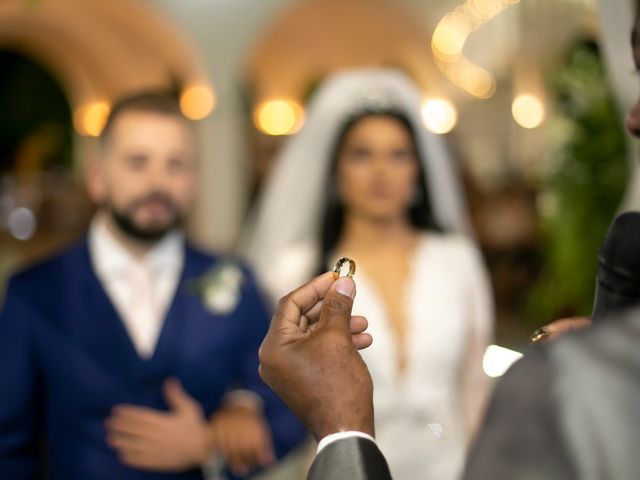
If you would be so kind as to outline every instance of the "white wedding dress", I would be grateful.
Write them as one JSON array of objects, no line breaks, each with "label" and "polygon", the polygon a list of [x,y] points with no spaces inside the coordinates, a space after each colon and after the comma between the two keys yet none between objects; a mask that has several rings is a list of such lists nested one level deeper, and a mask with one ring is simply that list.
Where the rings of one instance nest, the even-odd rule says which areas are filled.
[{"label": "white wedding dress", "polygon": [[[482,371],[482,356],[491,338],[493,317],[491,294],[480,256],[473,244],[462,236],[428,233],[422,238],[413,258],[410,276],[406,284],[407,338],[405,349],[406,367],[400,375],[397,370],[397,345],[381,299],[361,268],[356,272],[357,294],[352,313],[366,316],[369,321],[369,331],[374,339],[373,345],[361,353],[373,377],[377,443],[388,460],[394,480],[436,479],[444,480],[457,478],[461,472],[466,447],[479,416],[488,390],[489,380]],[[282,251],[274,261],[271,275],[264,286],[275,300],[310,279],[315,273],[317,250],[311,245],[299,245]]]},{"label": "white wedding dress", "polygon": [[402,346],[407,361],[403,373],[398,372],[397,344],[382,301],[360,264],[356,273],[357,293],[353,313],[367,316],[374,344],[362,352],[373,377],[377,440],[388,460],[395,480],[447,480],[456,478],[462,468],[464,452],[474,424],[481,411],[489,380],[482,371],[482,356],[492,334],[493,318],[491,295],[480,256],[472,241],[465,236],[471,231],[457,168],[444,138],[427,130],[422,121],[420,106],[424,94],[402,72],[380,69],[342,71],[324,81],[306,107],[306,121],[302,129],[288,140],[276,159],[274,169],[264,186],[240,247],[274,302],[316,275],[322,213],[327,200],[327,183],[335,141],[346,120],[361,112],[392,108],[405,114],[415,130],[416,142],[435,222],[450,234],[426,233],[414,255],[411,276],[406,285],[407,344]]}]

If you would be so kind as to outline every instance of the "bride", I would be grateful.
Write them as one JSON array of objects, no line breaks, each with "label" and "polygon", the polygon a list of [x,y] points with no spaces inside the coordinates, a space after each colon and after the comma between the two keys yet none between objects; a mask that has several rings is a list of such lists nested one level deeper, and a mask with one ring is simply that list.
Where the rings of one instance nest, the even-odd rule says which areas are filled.
[{"label": "bride", "polygon": [[479,419],[488,388],[488,379],[482,371],[482,356],[492,334],[493,318],[491,295],[481,257],[472,240],[465,235],[469,229],[462,196],[454,168],[441,138],[428,132],[420,122],[420,94],[406,77],[392,70],[364,70],[340,73],[324,83],[309,105],[306,125],[284,148],[264,189],[244,249],[274,301],[317,273],[328,270],[339,256],[349,256],[357,261],[357,292],[353,312],[367,317],[374,344],[362,353],[373,378],[377,441],[388,461],[395,480],[415,479],[418,471],[426,478],[453,479],[461,473],[465,449]]}]

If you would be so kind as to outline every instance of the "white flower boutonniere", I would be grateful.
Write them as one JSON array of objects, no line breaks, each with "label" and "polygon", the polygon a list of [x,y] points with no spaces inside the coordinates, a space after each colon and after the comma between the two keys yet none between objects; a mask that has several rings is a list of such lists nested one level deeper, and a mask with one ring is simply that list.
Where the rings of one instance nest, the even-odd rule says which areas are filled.
[{"label": "white flower boutonniere", "polygon": [[241,293],[240,288],[244,279],[243,273],[239,265],[235,262],[231,260],[224,260],[219,262],[202,276],[196,280],[195,285],[196,290],[201,297],[203,303],[207,310],[214,314],[223,315],[231,313],[236,309],[241,297]]}]

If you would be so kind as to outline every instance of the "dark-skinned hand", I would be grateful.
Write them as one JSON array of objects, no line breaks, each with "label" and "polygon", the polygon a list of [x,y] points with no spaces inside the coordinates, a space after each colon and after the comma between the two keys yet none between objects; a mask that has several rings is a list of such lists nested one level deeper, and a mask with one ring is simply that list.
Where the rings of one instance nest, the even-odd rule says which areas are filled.
[{"label": "dark-skinned hand", "polygon": [[260,373],[263,379],[284,401],[318,439],[335,432],[353,430],[374,435],[373,410],[373,387],[370,373],[357,350],[369,346],[372,342],[371,336],[364,332],[368,322],[362,317],[352,317],[351,313],[355,291],[355,283],[351,278],[343,277],[336,280],[331,272],[314,279],[281,299],[272,319],[269,331],[260,348]]}]

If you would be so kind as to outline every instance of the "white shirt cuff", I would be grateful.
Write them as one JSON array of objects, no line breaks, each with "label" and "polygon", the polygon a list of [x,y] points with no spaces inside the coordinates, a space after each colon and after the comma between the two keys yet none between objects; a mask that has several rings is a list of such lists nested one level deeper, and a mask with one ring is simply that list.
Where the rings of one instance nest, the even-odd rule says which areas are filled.
[{"label": "white shirt cuff", "polygon": [[354,437],[359,437],[367,439],[375,443],[375,439],[370,435],[363,432],[355,431],[347,431],[343,432],[339,432],[328,435],[324,437],[319,441],[316,454],[320,453],[326,446],[334,442],[345,438]]},{"label": "white shirt cuff", "polygon": [[264,402],[262,398],[256,393],[249,390],[239,389],[228,391],[224,396],[223,401],[224,404],[252,407],[257,411],[261,412],[263,410]]}]

